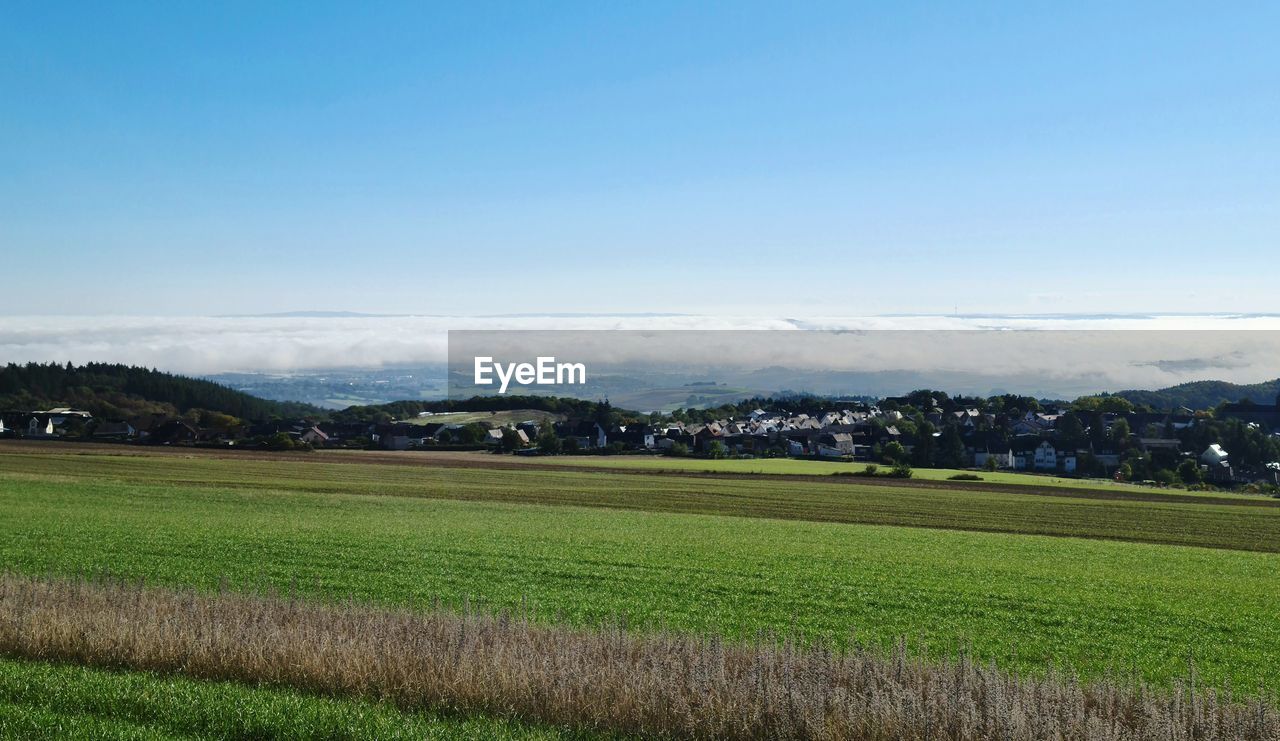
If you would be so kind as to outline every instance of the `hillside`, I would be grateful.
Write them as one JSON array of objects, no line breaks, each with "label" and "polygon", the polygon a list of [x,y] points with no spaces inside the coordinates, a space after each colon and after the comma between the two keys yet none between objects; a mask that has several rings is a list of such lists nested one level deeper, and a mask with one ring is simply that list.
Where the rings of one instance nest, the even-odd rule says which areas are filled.
[{"label": "hillside", "polygon": [[155,413],[175,415],[194,409],[202,409],[230,415],[244,420],[265,420],[277,417],[316,416],[324,414],[322,410],[309,404],[264,400],[216,383],[139,367],[116,364],[90,363],[82,366],[32,363],[24,365],[10,364],[0,369],[0,410],[36,410],[67,405],[106,418],[128,418]]},{"label": "hillside", "polygon": [[1160,411],[1181,407],[1196,409],[1211,409],[1225,402],[1236,402],[1246,399],[1262,404],[1273,404],[1280,393],[1280,379],[1260,383],[1243,385],[1219,381],[1203,381],[1191,382],[1155,391],[1131,390],[1117,392],[1113,395],[1122,397],[1137,405],[1148,405]]}]

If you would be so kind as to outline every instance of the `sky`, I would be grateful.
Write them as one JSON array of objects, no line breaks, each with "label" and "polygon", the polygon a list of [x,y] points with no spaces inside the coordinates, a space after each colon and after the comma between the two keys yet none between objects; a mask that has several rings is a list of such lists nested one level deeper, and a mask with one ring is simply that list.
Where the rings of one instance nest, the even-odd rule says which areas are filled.
[{"label": "sky", "polygon": [[0,269],[7,280],[3,315],[208,316],[318,310],[430,315],[686,312],[709,316],[867,316],[890,313],[1278,312],[1280,274],[1280,3],[523,3],[47,3],[7,0],[0,8]]}]

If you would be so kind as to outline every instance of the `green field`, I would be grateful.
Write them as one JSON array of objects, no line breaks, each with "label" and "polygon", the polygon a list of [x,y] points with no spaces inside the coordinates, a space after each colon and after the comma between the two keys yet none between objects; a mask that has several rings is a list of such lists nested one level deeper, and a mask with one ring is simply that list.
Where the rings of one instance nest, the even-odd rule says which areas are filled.
[{"label": "green field", "polygon": [[[571,465],[607,469],[629,469],[655,471],[682,471],[782,475],[824,475],[865,471],[866,464],[845,462],[786,458],[768,459],[708,459],[642,455],[594,456],[532,457],[526,460],[533,464],[550,465]],[[995,472],[939,468],[913,468],[913,477],[922,480],[943,481],[958,474],[974,474],[991,483],[1078,488],[1098,488],[1121,491],[1151,491],[1150,487],[1095,478],[1074,478],[1054,475],[999,471]],[[880,465],[881,470],[887,470],[888,466]],[[1200,494],[1183,491],[1184,494]],[[1172,492],[1180,490],[1166,489]]]},{"label": "green field", "polygon": [[[0,450],[0,566],[35,573],[105,569],[162,583],[213,588],[224,575],[237,585],[297,583],[304,594],[416,605],[439,599],[508,607],[526,599],[544,617],[583,625],[621,615],[631,623],[754,638],[759,630],[794,631],[815,639],[885,643],[903,635],[938,652],[964,644],[1007,667],[1037,671],[1051,661],[1095,676],[1111,669],[1163,682],[1185,675],[1189,656],[1205,681],[1249,688],[1280,682],[1280,553],[1280,539],[1280,509],[1185,500],[1173,503],[877,486],[845,481],[789,484],[783,476],[725,480],[672,475],[527,469],[493,470],[388,464],[328,463],[320,456],[264,460],[78,454],[71,447],[44,452]],[[841,517],[879,518],[910,527],[831,523]],[[1087,537],[1048,537],[1018,533],[1047,531]],[[1184,547],[1169,543],[1198,542],[1215,548]]]},{"label": "green field", "polygon": [[434,423],[451,424],[463,424],[478,422],[490,427],[512,426],[522,422],[531,420],[541,424],[558,420],[559,416],[546,411],[531,409],[516,409],[490,412],[486,411],[474,412],[450,412],[436,413],[420,417],[412,417],[400,421],[421,425]]},{"label": "green field", "polygon": [[580,738],[584,736],[493,718],[474,718],[401,712],[392,707],[357,700],[316,697],[285,689],[249,687],[229,682],[202,681],[142,672],[123,672],[0,658],[0,738],[25,739],[87,738],[104,739],[244,738],[349,739],[545,739]]},{"label": "green field", "polygon": [[[158,456],[74,454],[75,448],[4,455],[0,480],[48,482],[50,475],[68,483],[109,481],[147,485],[205,486],[252,491],[265,490],[421,497],[665,512],[849,523],[922,526],[976,531],[1075,536],[1259,551],[1280,551],[1280,501],[1230,496],[1194,498],[1145,492],[1141,496],[1164,496],[1163,501],[1144,501],[1119,493],[1099,495],[1084,490],[1048,489],[1050,495],[1029,493],[1031,488],[959,489],[928,482],[907,485],[848,477],[824,477],[792,482],[776,476],[736,478],[570,469],[525,464],[523,460],[482,454],[447,457],[434,454],[403,454],[376,458],[415,465],[362,464],[362,454],[292,456],[285,462],[248,458],[227,460],[199,454]],[[506,467],[479,469],[475,464]]]}]

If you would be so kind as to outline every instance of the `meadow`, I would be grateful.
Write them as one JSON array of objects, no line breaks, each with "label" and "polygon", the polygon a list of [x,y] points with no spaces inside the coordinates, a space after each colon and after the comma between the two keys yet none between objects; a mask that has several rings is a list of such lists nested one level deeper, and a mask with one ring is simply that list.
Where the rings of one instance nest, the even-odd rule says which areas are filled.
[{"label": "meadow", "polygon": [[203,486],[250,491],[264,490],[485,501],[811,521],[914,526],[965,530],[1098,538],[1272,552],[1280,549],[1280,500],[1224,494],[1191,496],[1148,491],[1130,493],[1055,487],[1031,487],[962,482],[900,481],[830,476],[806,477],[802,480],[774,476],[678,474],[577,468],[578,457],[571,468],[527,463],[525,459],[483,454],[373,454],[349,453],[272,456],[236,455],[230,458],[204,453],[165,451],[143,455],[73,447],[50,450],[45,448],[0,449],[0,476],[12,481],[118,482],[145,485]]},{"label": "meadow", "polygon": [[189,738],[408,739],[540,740],[594,738],[587,734],[536,726],[500,718],[400,710],[388,704],[359,699],[326,697],[289,688],[247,685],[239,682],[198,680],[167,673],[116,670],[40,661],[0,658],[0,737],[25,740],[79,738],[131,740]]},{"label": "meadow", "polygon": [[[810,476],[858,473],[866,471],[867,463],[786,458],[709,459],[646,455],[617,455],[613,456],[580,456],[572,459],[574,466],[612,470],[632,470],[656,472],[707,472],[735,474]],[[986,482],[997,484],[1099,489],[1135,493],[1152,491],[1152,487],[1109,479],[1068,477],[1050,474],[941,468],[918,468],[913,470],[913,478],[931,481],[945,481],[957,475],[976,475]],[[564,465],[565,458],[547,457],[531,457],[529,463],[553,466]],[[1183,490],[1169,489],[1165,491],[1195,494]]]},{"label": "meadow", "polygon": [[[1192,660],[1203,682],[1240,688],[1275,687],[1280,679],[1278,512],[1274,507],[1185,500],[1170,502],[883,486],[857,482],[792,485],[780,477],[726,480],[659,474],[328,463],[321,455],[262,460],[246,457],[104,455],[71,447],[41,451],[0,447],[0,566],[23,572],[65,574],[106,569],[151,583],[214,590],[225,580],[240,589],[294,585],[302,595],[426,609],[436,603],[529,608],[547,622],[586,626],[618,618],[638,630],[674,630],[752,640],[763,631],[790,632],[807,641],[887,646],[905,636],[918,654],[941,654],[963,647],[1008,669],[1039,672],[1051,664],[1093,678],[1112,672],[1166,685],[1185,675]],[[846,524],[832,518],[883,518],[894,525]],[[1066,538],[1027,534],[1049,529]],[[1173,545],[1186,540],[1213,548]]]},{"label": "meadow", "polygon": [[410,424],[423,425],[436,423],[445,424],[457,424],[480,423],[490,427],[512,426],[530,420],[543,424],[559,420],[560,416],[546,411],[533,409],[514,409],[516,410],[441,412],[401,420]]}]

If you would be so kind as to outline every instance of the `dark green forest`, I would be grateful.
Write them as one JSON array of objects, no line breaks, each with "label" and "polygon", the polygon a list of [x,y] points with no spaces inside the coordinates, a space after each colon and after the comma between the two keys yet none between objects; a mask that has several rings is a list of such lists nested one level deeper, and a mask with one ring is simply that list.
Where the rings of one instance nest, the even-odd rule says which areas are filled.
[{"label": "dark green forest", "polygon": [[300,417],[322,418],[326,412],[309,404],[264,400],[210,381],[181,376],[150,369],[119,364],[89,363],[81,366],[30,363],[24,365],[10,364],[0,369],[0,410],[39,410],[62,406],[85,410],[100,418],[130,418],[150,414],[181,415],[193,410],[207,410],[246,420]]},{"label": "dark green forest", "polygon": [[1131,390],[1117,392],[1114,396],[1120,396],[1139,406],[1149,406],[1157,410],[1168,410],[1184,407],[1191,409],[1212,409],[1223,403],[1247,400],[1266,405],[1273,404],[1280,393],[1280,379],[1255,384],[1241,385],[1220,381],[1200,381],[1187,383],[1155,391]]}]

